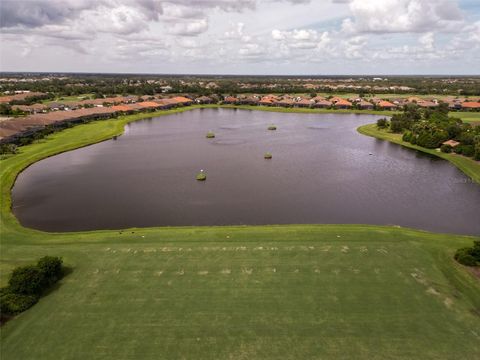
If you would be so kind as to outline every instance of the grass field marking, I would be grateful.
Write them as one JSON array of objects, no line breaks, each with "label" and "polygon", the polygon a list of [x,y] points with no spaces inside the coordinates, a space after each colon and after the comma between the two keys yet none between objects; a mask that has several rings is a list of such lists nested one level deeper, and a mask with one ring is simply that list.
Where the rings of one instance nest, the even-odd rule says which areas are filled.
[{"label": "grass field marking", "polygon": [[345,246],[342,246],[341,251],[343,253],[348,253],[350,249],[347,245],[343,245]]},{"label": "grass field marking", "polygon": [[220,272],[221,274],[226,275],[230,275],[231,273],[231,269],[222,269]]},{"label": "grass field marking", "polygon": [[249,268],[243,267],[241,270],[242,273],[248,275],[252,275],[253,271],[253,268]]},{"label": "grass field marking", "polygon": [[430,286],[426,291],[427,293],[432,295],[439,296],[442,294],[439,292],[434,288]]},{"label": "grass field marking", "polygon": [[207,270],[201,270],[197,272],[198,275],[203,276],[204,276],[209,274],[209,271]]},{"label": "grass field marking", "polygon": [[368,253],[368,248],[365,246],[360,246],[359,249],[360,252],[363,253]]}]

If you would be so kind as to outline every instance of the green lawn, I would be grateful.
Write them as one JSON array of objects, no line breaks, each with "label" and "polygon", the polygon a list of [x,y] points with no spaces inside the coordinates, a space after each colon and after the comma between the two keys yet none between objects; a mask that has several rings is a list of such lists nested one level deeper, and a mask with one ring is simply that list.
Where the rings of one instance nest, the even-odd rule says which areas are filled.
[{"label": "green lawn", "polygon": [[21,153],[0,162],[1,205],[0,281],[5,284],[12,267],[33,262],[43,255],[61,256],[74,271],[61,281],[59,286],[36,305],[1,328],[0,358],[5,359],[251,359],[259,358],[284,359],[475,359],[480,358],[480,281],[451,258],[455,249],[472,244],[473,237],[437,234],[401,228],[363,225],[312,225],[157,228],[71,233],[45,233],[21,227],[10,212],[10,189],[18,172],[33,162],[56,153],[103,140],[120,133],[127,122],[152,115],[143,114],[82,125],[57,133],[38,143],[21,148]]},{"label": "green lawn", "polygon": [[480,112],[450,112],[450,116],[452,117],[461,118],[464,122],[468,122],[474,124],[480,124]]},{"label": "green lawn", "polygon": [[278,227],[151,229],[94,234],[47,236],[20,240],[18,245],[9,245],[2,253],[2,262],[30,262],[44,254],[61,255],[75,271],[61,282],[59,288],[2,329],[2,359],[156,359],[160,358],[223,359],[281,358],[286,359],[320,358],[325,359],[474,359],[480,356],[479,316],[473,312],[480,310],[480,290],[478,282],[452,261],[451,256],[455,248],[471,243],[471,239],[390,228],[359,226],[284,226]]},{"label": "green lawn", "polygon": [[58,97],[53,100],[46,100],[42,101],[43,104],[48,105],[56,102],[66,104],[83,100],[91,98],[93,94],[89,93],[91,94],[83,94],[79,95],[67,96]]}]

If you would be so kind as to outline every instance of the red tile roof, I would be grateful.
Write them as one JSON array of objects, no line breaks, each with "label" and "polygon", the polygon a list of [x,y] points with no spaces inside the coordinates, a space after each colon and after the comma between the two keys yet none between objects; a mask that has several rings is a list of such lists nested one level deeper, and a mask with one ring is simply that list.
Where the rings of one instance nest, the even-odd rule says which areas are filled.
[{"label": "red tile roof", "polygon": [[126,105],[115,105],[117,106],[112,106],[111,109],[115,111],[120,111],[127,112],[133,110],[132,108]]},{"label": "red tile roof", "polygon": [[463,108],[476,109],[480,109],[480,102],[464,102],[461,104]]},{"label": "red tile roof", "polygon": [[338,106],[348,106],[348,107],[352,106],[352,103],[344,99],[335,99],[338,101],[335,101],[335,105]]},{"label": "red tile roof", "polygon": [[381,107],[382,108],[389,108],[396,107],[396,105],[388,101],[383,100],[379,102],[378,102],[377,106]]}]

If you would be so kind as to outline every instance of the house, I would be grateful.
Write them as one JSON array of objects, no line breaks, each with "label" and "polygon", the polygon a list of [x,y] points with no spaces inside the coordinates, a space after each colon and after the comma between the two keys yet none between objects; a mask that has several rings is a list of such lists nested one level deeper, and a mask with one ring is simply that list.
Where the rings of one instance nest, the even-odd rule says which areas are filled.
[{"label": "house", "polygon": [[452,148],[457,146],[461,143],[454,140],[449,140],[444,142],[441,144],[451,146]]},{"label": "house", "polygon": [[19,110],[26,113],[32,114],[43,113],[47,111],[48,107],[42,104],[33,104],[28,106],[26,105],[13,105],[12,108],[14,110]]},{"label": "house", "polygon": [[226,104],[234,104],[238,103],[238,99],[236,97],[230,96],[228,96],[224,98],[223,103]]},{"label": "house", "polygon": [[446,102],[448,105],[449,110],[453,111],[457,111],[462,109],[462,103],[454,100],[455,101],[448,101]]},{"label": "house", "polygon": [[294,100],[289,97],[285,97],[282,99],[274,102],[274,105],[284,107],[292,107],[294,104],[295,103]]},{"label": "house", "polygon": [[319,108],[329,108],[334,104],[331,101],[323,99],[323,100],[316,101],[316,102],[312,104],[312,107]]},{"label": "house", "polygon": [[377,103],[377,107],[382,110],[395,110],[397,107],[398,106],[388,101],[384,100],[383,100]]},{"label": "house", "polygon": [[408,103],[418,103],[424,100],[418,97],[410,97],[405,101]]},{"label": "house", "polygon": [[408,103],[406,99],[404,98],[394,98],[396,99],[391,99],[391,102],[394,104],[398,107],[401,106],[399,107],[406,105]]},{"label": "house", "polygon": [[461,106],[463,110],[472,111],[479,111],[480,109],[480,102],[475,102],[470,101],[466,102],[463,102],[461,105]]},{"label": "house", "polygon": [[364,110],[373,110],[374,106],[373,104],[364,100],[361,100],[356,103],[356,104],[359,109]]},{"label": "house", "polygon": [[267,106],[273,106],[274,104],[274,100],[268,97],[263,97],[258,103],[258,105]]},{"label": "house", "polygon": [[252,96],[248,96],[245,100],[245,104],[250,105],[258,105],[260,100],[260,98],[259,97],[255,95],[250,95]]},{"label": "house", "polygon": [[161,107],[159,105],[157,102],[149,101],[145,101],[137,103],[138,106],[141,107],[141,110],[155,110]]},{"label": "house", "polygon": [[296,107],[303,107],[308,108],[312,106],[312,101],[308,99],[304,98],[301,98],[295,102],[293,106]]},{"label": "house", "polygon": [[201,97],[195,99],[195,102],[199,104],[211,104],[215,101],[209,97],[205,96],[201,96]]},{"label": "house", "polygon": [[352,107],[352,103],[347,100],[343,99],[340,98],[340,100],[334,101],[334,104],[335,108],[340,109],[349,109]]},{"label": "house", "polygon": [[329,99],[331,100],[330,101],[335,104],[335,103],[340,102],[345,100],[345,99],[338,97],[333,97]]},{"label": "house", "polygon": [[172,100],[174,100],[177,104],[178,105],[183,106],[187,106],[192,104],[194,102],[190,99],[182,96],[177,96],[179,97],[173,97]]},{"label": "house", "polygon": [[323,97],[321,96],[316,96],[312,98],[311,101],[315,102],[327,100]]},{"label": "house", "polygon": [[64,110],[65,106],[66,105],[57,102],[53,102],[48,105],[50,111],[55,111]]},{"label": "house", "polygon": [[432,101],[425,100],[421,100],[416,102],[419,107],[431,109],[436,109],[434,108],[438,107],[438,103],[436,103]]},{"label": "house", "polygon": [[111,107],[111,110],[115,111],[117,113],[126,114],[130,114],[135,112],[135,110],[131,107],[128,105],[116,105]]}]

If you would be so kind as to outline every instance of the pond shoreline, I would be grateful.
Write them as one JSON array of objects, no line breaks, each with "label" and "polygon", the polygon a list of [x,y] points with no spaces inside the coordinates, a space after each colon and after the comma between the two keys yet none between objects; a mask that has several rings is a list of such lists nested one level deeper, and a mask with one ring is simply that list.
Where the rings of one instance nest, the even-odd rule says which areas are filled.
[{"label": "pond shoreline", "polygon": [[[186,107],[124,116],[111,119],[94,121],[90,123],[78,125],[51,135],[46,138],[28,145],[21,147],[19,153],[11,157],[1,160],[2,168],[0,174],[1,187],[0,192],[0,225],[5,233],[22,235],[45,234],[62,234],[57,232],[53,233],[27,228],[21,225],[12,212],[11,191],[19,174],[29,166],[39,161],[52,156],[105,141],[123,135],[126,124],[145,119],[185,112],[190,110],[220,108],[267,111],[271,112],[310,113],[326,114],[335,113],[342,113],[346,114],[353,113],[389,116],[393,112],[363,111],[353,112],[349,110],[336,110],[289,108],[276,108],[242,105],[194,105]],[[97,230],[104,233],[116,230]],[[83,233],[94,233],[98,231],[88,231]],[[78,232],[70,232],[67,234],[73,234]],[[264,225],[251,225],[255,227]]]},{"label": "pond shoreline", "polygon": [[[119,137],[117,141],[108,141],[101,144],[62,155],[55,159],[50,159],[27,170],[16,182],[12,194],[13,214],[23,226],[42,231],[65,232],[93,231],[103,229],[124,229],[132,227],[181,226],[223,226],[244,224],[251,225],[321,223],[369,223],[381,225],[398,225],[439,232],[470,234],[478,233],[474,226],[468,231],[469,227],[447,226],[437,226],[430,222],[438,216],[436,211],[429,217],[393,216],[393,211],[377,213],[385,215],[364,216],[359,212],[351,210],[364,203],[371,204],[373,208],[382,207],[382,202],[376,194],[371,192],[372,184],[378,184],[372,188],[382,189],[381,184],[398,182],[392,172],[382,172],[382,168],[394,162],[397,168],[409,172],[416,166],[414,153],[403,150],[407,158],[394,155],[399,151],[393,151],[389,156],[383,151],[374,147],[375,141],[357,134],[356,128],[362,124],[368,124],[376,121],[377,116],[366,115],[362,116],[343,114],[324,115],[266,114],[251,111],[226,109],[206,109],[192,112],[170,112],[179,114],[163,119],[159,117],[145,120],[138,124],[125,127],[126,135]],[[167,149],[179,154],[190,154],[179,158],[181,170],[170,173],[165,180],[166,189],[171,189],[163,194],[161,202],[144,199],[145,192],[138,193],[135,197],[125,195],[118,202],[119,207],[113,206],[116,197],[112,187],[106,188],[102,196],[95,196],[89,200],[82,200],[78,191],[68,190],[70,182],[75,188],[95,189],[97,185],[79,172],[75,177],[79,181],[66,181],[61,169],[68,165],[62,163],[70,158],[79,160],[82,164],[82,154],[89,154],[86,158],[91,158],[98,148],[102,149],[98,170],[93,166],[86,172],[102,179],[107,179],[110,174],[117,173],[122,170],[102,170],[111,168],[107,164],[116,164],[115,154],[120,153],[124,161],[127,153],[137,153],[134,134],[140,134],[143,142],[148,142],[156,154],[164,154],[171,153]],[[183,179],[191,179],[199,169],[216,169],[215,159],[218,151],[222,154],[220,158],[230,157],[242,162],[241,158],[235,157],[238,151],[245,155],[238,142],[235,147],[218,149],[215,142],[208,142],[204,140],[205,129],[218,129],[220,140],[237,139],[246,136],[244,132],[221,131],[221,124],[232,124],[236,128],[243,123],[242,128],[249,129],[247,138],[253,139],[259,131],[262,144],[247,156],[246,169],[255,169],[255,174],[263,174],[268,181],[256,180],[258,176],[249,176],[252,182],[258,181],[255,187],[262,190],[264,204],[275,204],[274,209],[299,209],[290,211],[266,211],[272,215],[246,213],[242,201],[233,207],[228,207],[223,199],[233,196],[237,199],[248,199],[255,202],[242,187],[230,186],[235,176],[235,166],[228,171],[210,172],[212,182],[200,189]],[[291,144],[302,144],[315,147],[309,154],[315,154],[316,149],[324,149],[328,141],[332,142],[328,149],[337,153],[346,160],[339,163],[333,163],[329,160],[321,161],[323,171],[330,175],[320,177],[317,182],[308,181],[318,175],[315,167],[297,168],[295,164],[301,164],[300,160],[290,164],[285,163],[288,157],[282,148],[267,146],[263,141],[271,142],[273,138],[279,146],[291,146]],[[329,178],[344,190],[332,199],[327,190],[321,200],[310,197],[302,200],[302,193],[296,194],[290,206],[283,206],[282,199],[295,191],[288,188],[281,189],[287,179],[301,185],[298,189],[311,193],[318,193],[318,189],[327,189],[330,185]],[[357,185],[363,196],[346,196],[350,193],[351,185],[344,184],[347,171],[350,177],[362,176],[364,180],[371,177],[360,170],[367,167],[372,171],[367,174],[377,174],[367,183],[360,182]],[[144,216],[139,216],[126,210],[120,210],[125,202],[136,204],[134,208],[142,209],[142,203],[149,203],[152,209]],[[256,164],[256,160],[266,149],[275,151],[278,156],[273,164],[265,168],[265,163]],[[447,173],[429,173],[428,161],[423,160],[425,177],[430,182],[440,177],[452,181],[456,181]],[[261,135],[269,123],[280,121],[280,133],[272,135]],[[104,129],[108,122],[98,122],[89,129],[77,130],[83,134],[88,133],[98,135],[98,129]],[[73,128],[72,133],[66,132],[65,136],[69,139],[55,141],[59,146],[79,141]],[[160,179],[164,176],[160,172],[153,175],[152,171],[158,172],[156,165],[145,162],[144,169],[150,169],[149,178]],[[272,180],[285,168],[292,170],[292,174],[302,174],[290,176],[282,182]],[[104,209],[104,216],[99,213],[90,219],[80,209],[86,209],[90,206],[94,209]],[[181,204],[186,202],[193,204],[185,209],[184,217],[177,217],[175,203]],[[460,174],[448,163],[436,165],[457,173],[462,183],[469,180]],[[157,193],[155,183],[147,181],[141,183],[153,194]],[[161,163],[169,167],[169,156],[158,155],[155,163]],[[45,169],[45,163],[51,169],[39,178],[31,176],[32,172],[39,174],[38,169]],[[389,201],[398,203],[400,207],[404,206],[405,200],[389,194]],[[33,203],[40,194],[48,195],[48,203]],[[201,154],[208,154],[206,159],[188,153],[193,149],[198,149]],[[164,145],[156,140],[158,136],[170,139]],[[285,196],[279,197],[269,192],[272,187]],[[119,180],[114,187],[116,192],[125,185]],[[38,147],[51,146],[51,141],[37,143]],[[466,201],[466,208],[479,209],[470,201]],[[178,151],[171,147],[174,143],[191,145],[181,146]],[[179,180],[179,185],[173,185],[171,179],[175,175]],[[221,213],[224,220],[218,220],[215,215],[220,208]],[[103,204],[95,200],[100,198],[111,199]],[[45,182],[41,179],[49,174],[54,177]],[[128,121],[138,120],[139,116],[121,120]],[[175,211],[165,211],[165,206],[160,203],[171,204],[166,206]],[[145,149],[132,156],[139,156],[149,150]],[[62,198],[69,198],[70,205],[63,203]],[[442,185],[431,187],[441,192]],[[263,188],[263,184],[271,182],[272,186]],[[140,167],[130,174],[141,173]],[[374,153],[379,158],[373,157],[369,157],[368,153]],[[329,210],[324,205],[326,201],[331,205]],[[131,175],[131,183],[138,183],[132,179],[137,175]],[[217,123],[217,116],[222,119],[222,123]],[[33,180],[38,186],[29,186]],[[182,133],[189,128],[187,137]],[[306,163],[311,164],[314,159],[310,158]],[[105,154],[111,154],[109,159],[104,158]],[[208,209],[202,216],[201,209]],[[340,216],[343,210],[348,215]],[[306,172],[301,170],[307,168],[312,169]],[[363,161],[365,166],[357,167]],[[49,185],[55,183],[55,190]],[[280,139],[287,142],[281,145]],[[252,144],[261,144],[254,140]],[[388,149],[386,143],[382,149]],[[420,182],[418,188],[424,188]],[[319,124],[312,127],[308,124]],[[338,141],[330,140],[339,137]],[[143,136],[151,136],[150,140]],[[44,209],[40,213],[36,209]],[[425,187],[425,193],[430,189]],[[423,210],[428,212],[428,206]],[[293,215],[303,213],[303,216]],[[179,193],[176,189],[182,189]],[[90,194],[93,190],[84,194]]]},{"label": "pond shoreline", "polygon": [[402,135],[389,132],[377,128],[376,124],[369,124],[358,127],[357,131],[363,135],[374,137],[381,140],[385,140],[402,146],[438,157],[448,161],[454,165],[471,179],[474,183],[480,184],[480,162],[468,158],[460,155],[443,153],[434,149],[429,149],[415,145],[402,140]]}]

